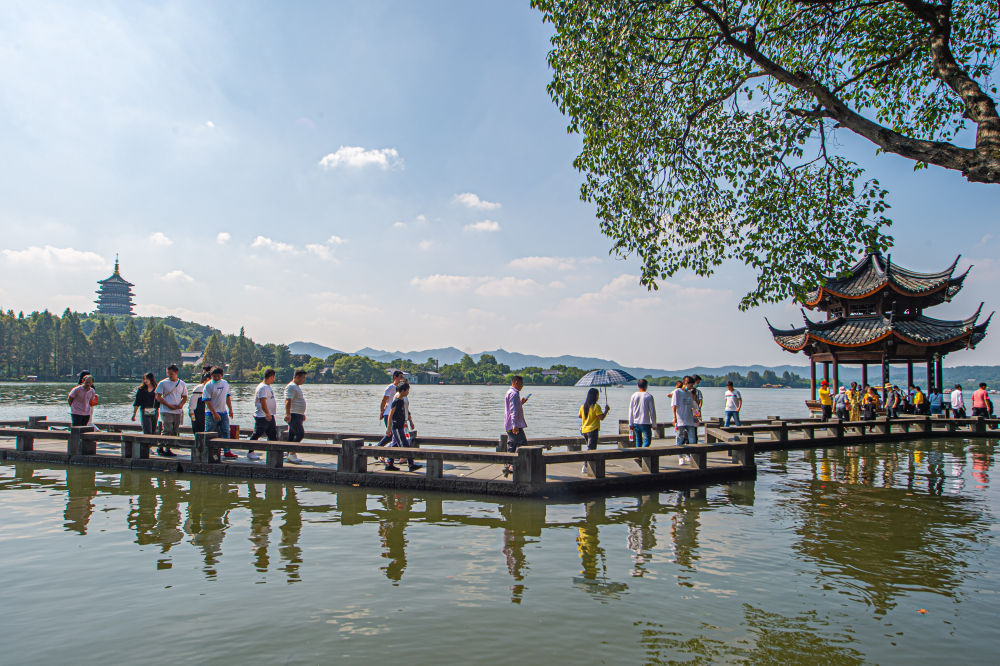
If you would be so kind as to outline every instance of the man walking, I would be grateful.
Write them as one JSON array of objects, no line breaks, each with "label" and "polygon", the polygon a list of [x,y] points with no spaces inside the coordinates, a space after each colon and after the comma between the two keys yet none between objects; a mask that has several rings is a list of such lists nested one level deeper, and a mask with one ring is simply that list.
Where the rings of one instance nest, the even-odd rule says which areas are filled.
[{"label": "man walking", "polygon": [[648,381],[640,378],[637,383],[638,390],[631,395],[629,413],[629,428],[633,431],[634,445],[639,448],[651,446],[652,430],[656,423],[656,415],[654,398],[648,391]]},{"label": "man walking", "polygon": [[[167,369],[167,378],[159,382],[154,393],[155,399],[160,405],[160,419],[162,426],[161,434],[167,436],[179,436],[179,428],[183,419],[183,407],[188,399],[187,384],[178,378],[178,365],[171,364]],[[157,453],[163,456],[172,457],[176,455],[167,447],[161,446],[157,448]]]},{"label": "man walking", "polygon": [[[289,424],[288,433],[288,442],[301,442],[305,435],[304,426],[306,407],[306,401],[301,387],[305,382],[308,372],[304,369],[300,368],[294,372],[293,380],[285,387],[285,412],[284,421]],[[302,462],[295,453],[291,451],[286,458],[289,463],[298,464]]]},{"label": "man walking", "polygon": [[702,392],[698,388],[703,378],[696,374],[690,377],[689,392],[693,402],[694,419],[696,424],[701,422],[704,398]]},{"label": "man walking", "polygon": [[953,414],[953,418],[966,418],[966,413],[961,384],[956,384],[951,394],[951,406]]},{"label": "man walking", "polygon": [[382,438],[376,446],[382,447],[389,443],[392,438],[388,422],[391,405],[398,390],[399,385],[404,382],[405,376],[403,372],[397,369],[393,371],[391,383],[385,388],[379,411],[380,417],[383,423],[387,428],[387,435]]},{"label": "man walking", "polygon": [[[510,453],[516,452],[517,448],[527,444],[525,432],[526,424],[523,411],[523,405],[528,398],[522,398],[520,392],[523,387],[523,377],[519,375],[513,375],[510,387],[505,396],[505,429],[508,437],[507,442],[507,448]],[[511,472],[511,465],[504,465],[503,472],[505,476]]]},{"label": "man walking", "polygon": [[[230,419],[233,412],[229,384],[223,377],[224,373],[222,367],[214,367],[211,372],[212,380],[205,385],[202,394],[202,400],[207,410],[206,415],[206,432],[217,432],[219,437],[228,439],[230,435]],[[226,447],[223,452],[224,459],[234,459],[239,457]]]},{"label": "man walking", "polygon": [[[276,371],[270,368],[265,371],[263,381],[255,388],[255,428],[249,439],[254,441],[265,435],[269,441],[278,441],[278,436],[275,418],[276,406],[276,399],[271,386],[276,378]],[[260,456],[251,448],[247,454],[247,459],[254,461],[260,460]]]},{"label": "man walking", "polygon": [[[387,421],[387,434],[391,439],[391,447],[409,448],[409,442],[405,433],[405,424],[408,417],[408,408],[407,399],[410,388],[409,384],[405,381],[398,385],[394,398],[390,404],[390,409]],[[407,460],[409,471],[416,471],[422,467],[411,458]],[[394,464],[394,459],[388,458],[385,467],[386,471],[398,471]],[[411,430],[413,425],[410,418]]]},{"label": "man walking", "polygon": [[731,422],[734,421],[736,426],[741,426],[740,412],[742,407],[742,397],[740,392],[734,388],[734,383],[728,380],[726,386],[727,389],[724,395],[725,401],[724,407],[725,415],[725,427],[729,427]]},{"label": "man walking", "polygon": [[973,393],[972,400],[973,409],[972,410],[972,417],[978,417],[989,418],[990,414],[988,392],[986,383],[980,383],[978,389]]},{"label": "man walking", "polygon": [[[690,391],[693,386],[693,379],[689,376],[684,376],[682,387],[674,391],[672,400],[673,422],[675,430],[677,445],[688,445],[697,443],[697,422],[694,415],[695,404]],[[684,464],[690,460],[689,456],[681,455],[679,459],[679,464]]]}]

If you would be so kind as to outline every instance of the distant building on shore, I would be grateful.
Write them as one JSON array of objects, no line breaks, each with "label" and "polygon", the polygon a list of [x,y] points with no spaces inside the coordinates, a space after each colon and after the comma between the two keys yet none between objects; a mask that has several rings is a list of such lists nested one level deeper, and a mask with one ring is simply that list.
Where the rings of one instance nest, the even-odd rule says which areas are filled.
[{"label": "distant building on shore", "polygon": [[97,292],[99,298],[94,302],[98,305],[94,313],[106,315],[123,315],[134,316],[133,307],[133,294],[131,289],[134,285],[123,278],[120,273],[117,254],[112,276],[97,282],[101,286]]}]

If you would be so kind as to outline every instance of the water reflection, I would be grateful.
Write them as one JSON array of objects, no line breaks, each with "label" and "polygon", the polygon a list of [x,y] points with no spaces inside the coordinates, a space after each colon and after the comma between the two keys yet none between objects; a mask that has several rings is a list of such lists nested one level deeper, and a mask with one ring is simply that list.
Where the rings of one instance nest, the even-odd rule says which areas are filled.
[{"label": "water reflection", "polygon": [[[633,592],[626,581],[650,576],[651,562],[668,561],[677,585],[693,589],[705,556],[705,544],[718,533],[702,534],[707,511],[754,512],[757,483],[745,480],[708,490],[703,488],[592,500],[576,504],[528,500],[466,501],[443,495],[422,496],[411,493],[379,493],[356,488],[319,489],[274,482],[233,481],[207,476],[175,476],[74,467],[62,470],[18,463],[0,468],[0,489],[43,488],[64,493],[63,529],[85,536],[97,510],[108,510],[114,497],[127,507],[125,522],[138,546],[156,546],[156,568],[171,569],[179,546],[186,542],[198,552],[202,574],[208,581],[218,578],[226,537],[246,534],[244,545],[226,544],[226,551],[243,549],[256,573],[279,572],[288,584],[303,581],[304,550],[301,544],[304,523],[375,524],[380,555],[378,571],[394,585],[400,585],[408,571],[408,529],[414,523],[482,528],[498,531],[496,557],[510,579],[509,602],[519,605],[529,593],[530,548],[557,543],[571,530],[576,549],[559,554],[565,563],[575,560],[570,584],[605,604]],[[796,537],[792,547],[797,556],[817,566],[816,587],[861,600],[879,616],[889,612],[907,590],[928,588],[949,595],[967,576],[966,563],[972,550],[982,547],[994,519],[979,492],[988,487],[995,456],[994,444],[950,440],[773,454],[764,474],[781,476],[776,512]],[[627,566],[620,565],[620,555],[627,555]]]}]

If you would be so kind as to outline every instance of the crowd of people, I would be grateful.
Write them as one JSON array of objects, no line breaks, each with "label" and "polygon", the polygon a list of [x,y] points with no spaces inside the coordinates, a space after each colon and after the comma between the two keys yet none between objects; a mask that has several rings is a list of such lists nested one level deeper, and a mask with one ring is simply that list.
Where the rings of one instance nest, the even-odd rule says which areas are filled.
[{"label": "crowd of people", "polygon": [[[874,420],[878,414],[883,413],[891,418],[898,418],[900,414],[941,415],[950,418],[967,418],[967,413],[962,386],[958,383],[946,393],[934,386],[926,395],[919,385],[911,385],[904,391],[897,385],[886,386],[884,403],[877,387],[866,384],[861,386],[856,382],[851,382],[849,387],[832,388],[825,378],[820,384],[818,395],[821,411],[821,418],[825,421],[835,417],[842,420]],[[990,417],[995,413],[987,383],[981,383],[972,395],[972,416]]]}]

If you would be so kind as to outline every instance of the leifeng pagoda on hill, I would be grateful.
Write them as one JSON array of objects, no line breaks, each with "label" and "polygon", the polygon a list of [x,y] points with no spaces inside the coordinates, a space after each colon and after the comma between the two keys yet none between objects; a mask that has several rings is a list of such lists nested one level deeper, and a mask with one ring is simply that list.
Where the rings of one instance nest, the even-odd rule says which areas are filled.
[{"label": "leifeng pagoda on hill", "polygon": [[97,292],[98,296],[96,313],[107,315],[134,315],[131,289],[134,285],[123,278],[120,273],[117,255],[113,275],[97,283],[101,286]]},{"label": "leifeng pagoda on hill", "polygon": [[936,273],[919,273],[892,264],[891,258],[875,253],[866,256],[843,277],[826,277],[819,288],[807,294],[804,303],[807,308],[826,313],[826,321],[812,321],[803,313],[806,326],[784,330],[768,325],[776,342],[790,353],[803,352],[810,358],[811,396],[815,401],[817,380],[816,363],[823,363],[823,378],[829,381],[832,364],[832,386],[839,386],[839,366],[845,364],[861,365],[863,382],[868,384],[868,364],[881,365],[882,387],[889,383],[889,365],[907,364],[907,383],[913,385],[913,367],[915,363],[927,365],[927,388],[941,388],[943,358],[948,352],[974,348],[985,336],[992,314],[982,323],[978,323],[983,304],[970,318],[953,321],[926,317],[924,310],[952,299],[961,289],[968,272],[954,276],[958,259],[946,270]]}]

